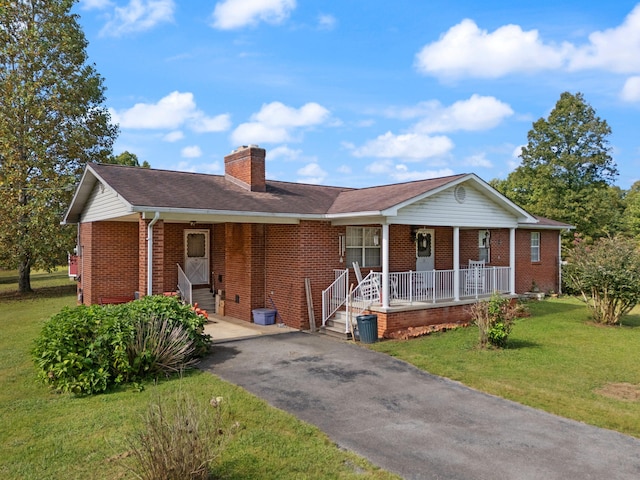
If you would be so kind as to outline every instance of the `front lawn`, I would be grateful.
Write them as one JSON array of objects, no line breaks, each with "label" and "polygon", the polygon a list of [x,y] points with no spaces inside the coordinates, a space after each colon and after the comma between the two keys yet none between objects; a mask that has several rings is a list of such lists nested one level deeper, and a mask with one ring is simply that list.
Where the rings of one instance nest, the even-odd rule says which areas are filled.
[{"label": "front lawn", "polygon": [[586,306],[576,299],[564,298],[528,303],[532,317],[517,319],[505,350],[482,350],[477,348],[478,330],[474,326],[406,341],[387,341],[371,344],[371,348],[404,360],[431,373],[459,381],[470,387],[559,415],[635,436],[640,438],[640,309],[636,308],[619,327],[604,327],[591,324]]},{"label": "front lawn", "polygon": [[220,396],[232,419],[240,425],[223,454],[214,464],[215,478],[236,479],[309,479],[324,478],[347,479],[391,479],[396,477],[373,466],[360,457],[340,449],[318,429],[274,408],[240,388],[225,382],[210,374],[195,371],[182,378],[146,385],[143,392],[123,388],[106,394],[84,397],[52,393],[43,385],[36,382],[36,375],[30,354],[33,343],[45,320],[65,306],[73,306],[77,300],[74,293],[61,293],[49,288],[60,284],[65,287],[67,280],[61,275],[57,280],[47,280],[48,288],[16,300],[12,294],[0,299],[0,474],[2,480],[87,479],[122,479],[135,477],[123,466],[129,448],[125,438],[142,424],[142,417],[151,402],[163,397],[172,398],[180,391],[207,405],[211,398]]}]

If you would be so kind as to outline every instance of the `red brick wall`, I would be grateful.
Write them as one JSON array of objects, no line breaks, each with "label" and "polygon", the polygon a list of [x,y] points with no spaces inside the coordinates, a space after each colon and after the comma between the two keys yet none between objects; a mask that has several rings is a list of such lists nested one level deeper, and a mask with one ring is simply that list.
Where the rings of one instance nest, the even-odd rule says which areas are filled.
[{"label": "red brick wall", "polygon": [[82,289],[84,304],[99,303],[100,298],[108,296],[133,296],[138,289],[138,243],[137,236],[138,224],[131,222],[93,222],[81,224],[80,230],[81,257],[80,261],[81,275],[78,287]]},{"label": "red brick wall", "polygon": [[[334,227],[328,222],[303,221],[298,225],[271,225],[267,226],[266,245],[267,254],[266,259],[266,290],[265,305],[270,307],[268,295],[271,296],[284,323],[295,328],[309,329],[309,315],[307,305],[304,279],[309,277],[316,326],[320,326],[322,321],[322,290],[328,287],[334,280],[334,269],[344,269],[346,264],[340,262],[339,235],[345,233],[345,227]],[[351,276],[352,281],[356,276]]]},{"label": "red brick wall", "polygon": [[388,313],[376,312],[370,312],[377,316],[378,337],[384,337],[391,332],[410,327],[433,325],[448,323],[458,323],[463,324],[468,322],[470,318],[469,305],[457,305],[453,306],[448,306],[418,310]]},{"label": "red brick wall", "polygon": [[228,223],[225,229],[225,243],[227,247],[225,254],[225,288],[226,294],[225,315],[251,322],[253,309],[265,307],[264,301],[265,295],[265,278],[264,225],[254,224],[234,224]]},{"label": "red brick wall", "polygon": [[523,293],[531,290],[534,281],[541,292],[559,291],[559,260],[558,256],[559,248],[559,231],[540,230],[540,262],[532,262],[530,253],[531,237],[532,230],[516,230],[516,293]]}]

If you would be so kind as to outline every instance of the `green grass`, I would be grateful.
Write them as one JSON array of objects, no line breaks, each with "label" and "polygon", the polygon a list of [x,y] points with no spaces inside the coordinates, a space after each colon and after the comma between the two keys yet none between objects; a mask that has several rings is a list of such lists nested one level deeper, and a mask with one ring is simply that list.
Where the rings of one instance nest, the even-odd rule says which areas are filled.
[{"label": "green grass", "polygon": [[478,331],[476,327],[465,328],[407,341],[386,341],[368,345],[373,349],[404,360],[426,371],[461,382],[471,387],[569,418],[640,437],[640,402],[605,397],[595,391],[610,384],[627,383],[640,388],[640,368],[638,352],[640,352],[640,309],[636,308],[619,327],[605,327],[594,325],[584,304],[575,299],[567,298],[528,303],[532,317],[518,319],[509,338],[507,348],[502,350],[482,350],[478,348]]},{"label": "green grass", "polygon": [[[48,292],[61,290],[69,292],[75,291],[76,285],[74,281],[68,276],[67,267],[57,267],[53,272],[39,271],[35,271],[31,272],[31,286],[35,291],[33,295],[41,295]],[[18,273],[14,270],[0,270],[0,297],[4,298],[9,297],[20,297],[17,292],[18,288]]]},{"label": "green grass", "polygon": [[142,393],[126,388],[106,394],[80,398],[69,395],[54,394],[37,382],[30,351],[44,321],[63,307],[75,305],[75,294],[58,291],[55,285],[67,280],[55,275],[53,279],[43,280],[44,290],[17,299],[9,295],[0,300],[0,479],[124,479],[133,477],[123,464],[128,448],[126,439],[136,429],[142,427],[142,417],[151,402],[160,397],[171,397],[181,391],[201,402],[208,402],[213,397],[222,396],[229,416],[240,425],[221,456],[214,463],[214,474],[224,479],[313,479],[317,478],[342,479],[393,479],[398,478],[381,470],[359,457],[336,447],[327,436],[316,428],[272,407],[244,390],[207,373],[195,371],[180,379],[165,380],[156,385],[148,384]]}]

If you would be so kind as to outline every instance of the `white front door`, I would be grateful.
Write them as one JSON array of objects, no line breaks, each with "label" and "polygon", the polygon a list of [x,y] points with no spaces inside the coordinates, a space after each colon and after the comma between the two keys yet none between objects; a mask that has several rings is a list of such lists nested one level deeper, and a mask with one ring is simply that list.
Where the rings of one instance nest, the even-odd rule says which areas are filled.
[{"label": "white front door", "polygon": [[184,231],[185,273],[187,277],[192,284],[209,284],[209,230],[195,229],[189,229]]},{"label": "white front door", "polygon": [[435,254],[434,256],[435,245],[434,230],[422,228],[416,232],[416,271],[432,271],[435,267]]}]

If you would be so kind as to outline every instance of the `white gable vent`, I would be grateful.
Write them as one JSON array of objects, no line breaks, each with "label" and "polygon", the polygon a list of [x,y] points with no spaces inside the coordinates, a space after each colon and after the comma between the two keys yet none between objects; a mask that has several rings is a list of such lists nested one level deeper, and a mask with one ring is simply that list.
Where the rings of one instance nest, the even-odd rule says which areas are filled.
[{"label": "white gable vent", "polygon": [[465,186],[459,185],[455,187],[454,192],[454,196],[456,201],[461,204],[465,202],[466,198],[466,191],[464,187]]}]

